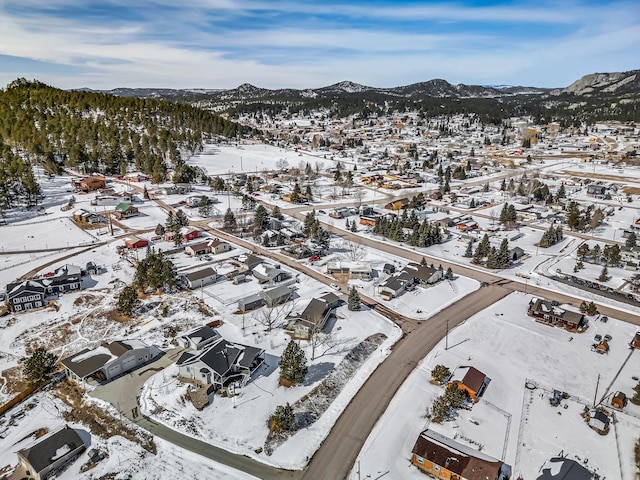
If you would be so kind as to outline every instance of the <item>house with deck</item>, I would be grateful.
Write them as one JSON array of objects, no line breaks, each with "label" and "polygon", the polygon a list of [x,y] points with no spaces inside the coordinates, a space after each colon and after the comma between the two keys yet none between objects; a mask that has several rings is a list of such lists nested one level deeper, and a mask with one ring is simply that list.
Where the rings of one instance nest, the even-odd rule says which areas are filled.
[{"label": "house with deck", "polygon": [[411,463],[427,475],[441,480],[510,480],[512,472],[511,466],[465,444],[460,443],[440,433],[427,429],[420,433],[412,450]]},{"label": "house with deck", "polygon": [[529,316],[535,318],[538,322],[550,325],[563,327],[568,330],[578,330],[582,328],[585,322],[583,314],[562,308],[557,304],[544,299],[536,298],[531,298],[527,312]]}]

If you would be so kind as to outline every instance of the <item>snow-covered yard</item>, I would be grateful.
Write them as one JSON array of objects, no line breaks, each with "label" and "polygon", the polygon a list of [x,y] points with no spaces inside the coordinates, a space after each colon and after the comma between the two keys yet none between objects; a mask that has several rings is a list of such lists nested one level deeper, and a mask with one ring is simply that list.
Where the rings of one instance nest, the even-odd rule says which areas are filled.
[{"label": "snow-covered yard", "polygon": [[[603,405],[608,405],[612,394],[619,390],[629,395],[637,382],[631,378],[640,370],[640,356],[629,349],[628,343],[638,327],[612,319],[605,323],[591,320],[586,333],[576,334],[539,324],[525,314],[531,296],[515,293],[471,318],[450,333],[447,351],[443,341],[424,359],[403,385],[365,444],[359,456],[362,476],[375,475],[389,471],[392,477],[419,480],[425,476],[409,463],[412,448],[420,432],[428,427],[475,448],[482,444],[482,451],[513,466],[514,477],[536,478],[543,463],[560,452],[589,458],[588,467],[597,470],[602,477],[630,480],[636,477],[632,449],[640,433],[640,407],[630,404],[615,416],[621,421],[605,438],[588,427],[580,415],[584,404],[592,404],[599,375],[598,401],[604,397]],[[470,411],[462,410],[454,421],[439,424],[431,423],[426,414],[435,398],[443,393],[443,388],[430,383],[432,369],[441,363],[453,371],[457,366],[472,365],[491,379],[483,398]],[[595,333],[612,335],[611,350],[606,356],[595,353],[590,349]],[[550,406],[546,389],[557,389],[568,393],[567,408]],[[528,378],[538,387],[534,391],[524,387]],[[355,468],[350,479],[357,479]]]}]

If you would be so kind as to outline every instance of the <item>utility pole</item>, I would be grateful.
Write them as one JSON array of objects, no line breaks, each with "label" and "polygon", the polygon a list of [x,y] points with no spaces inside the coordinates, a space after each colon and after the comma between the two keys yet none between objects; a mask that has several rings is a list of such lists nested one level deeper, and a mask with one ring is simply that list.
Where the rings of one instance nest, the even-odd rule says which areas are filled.
[{"label": "utility pole", "polygon": [[594,408],[596,407],[597,395],[599,384],[600,378],[600,374],[598,374],[596,386],[596,388],[594,396],[594,403],[593,401]]},{"label": "utility pole", "polygon": [[445,350],[448,350],[448,338],[449,326],[449,322],[447,318],[446,323],[446,327],[445,344]]}]

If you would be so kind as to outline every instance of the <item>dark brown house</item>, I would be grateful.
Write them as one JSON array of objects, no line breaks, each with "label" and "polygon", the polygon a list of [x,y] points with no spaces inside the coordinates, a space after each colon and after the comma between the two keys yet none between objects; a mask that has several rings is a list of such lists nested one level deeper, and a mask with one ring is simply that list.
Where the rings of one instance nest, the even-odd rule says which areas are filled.
[{"label": "dark brown house", "polygon": [[569,330],[577,330],[582,328],[584,324],[584,315],[578,312],[563,309],[556,304],[544,299],[534,298],[530,301],[527,313],[541,323],[563,327]]}]

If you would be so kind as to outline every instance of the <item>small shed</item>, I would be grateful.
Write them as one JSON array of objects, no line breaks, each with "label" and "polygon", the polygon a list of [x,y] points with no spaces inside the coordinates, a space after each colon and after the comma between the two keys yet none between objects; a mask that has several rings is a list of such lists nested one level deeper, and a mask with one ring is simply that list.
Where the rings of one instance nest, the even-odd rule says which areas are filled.
[{"label": "small shed", "polygon": [[633,340],[632,341],[632,346],[637,349],[640,349],[640,331],[638,332],[636,332],[636,333]]},{"label": "small shed", "polygon": [[145,247],[149,244],[148,240],[137,237],[138,236],[133,236],[129,236],[124,239],[126,248],[131,249],[136,249]]},{"label": "small shed", "polygon": [[626,406],[627,400],[627,399],[626,395],[622,392],[619,391],[612,397],[611,402],[612,406],[622,409]]},{"label": "small shed", "polygon": [[605,433],[608,432],[610,423],[610,417],[603,412],[599,410],[591,412],[589,422],[589,426],[596,431]]}]

